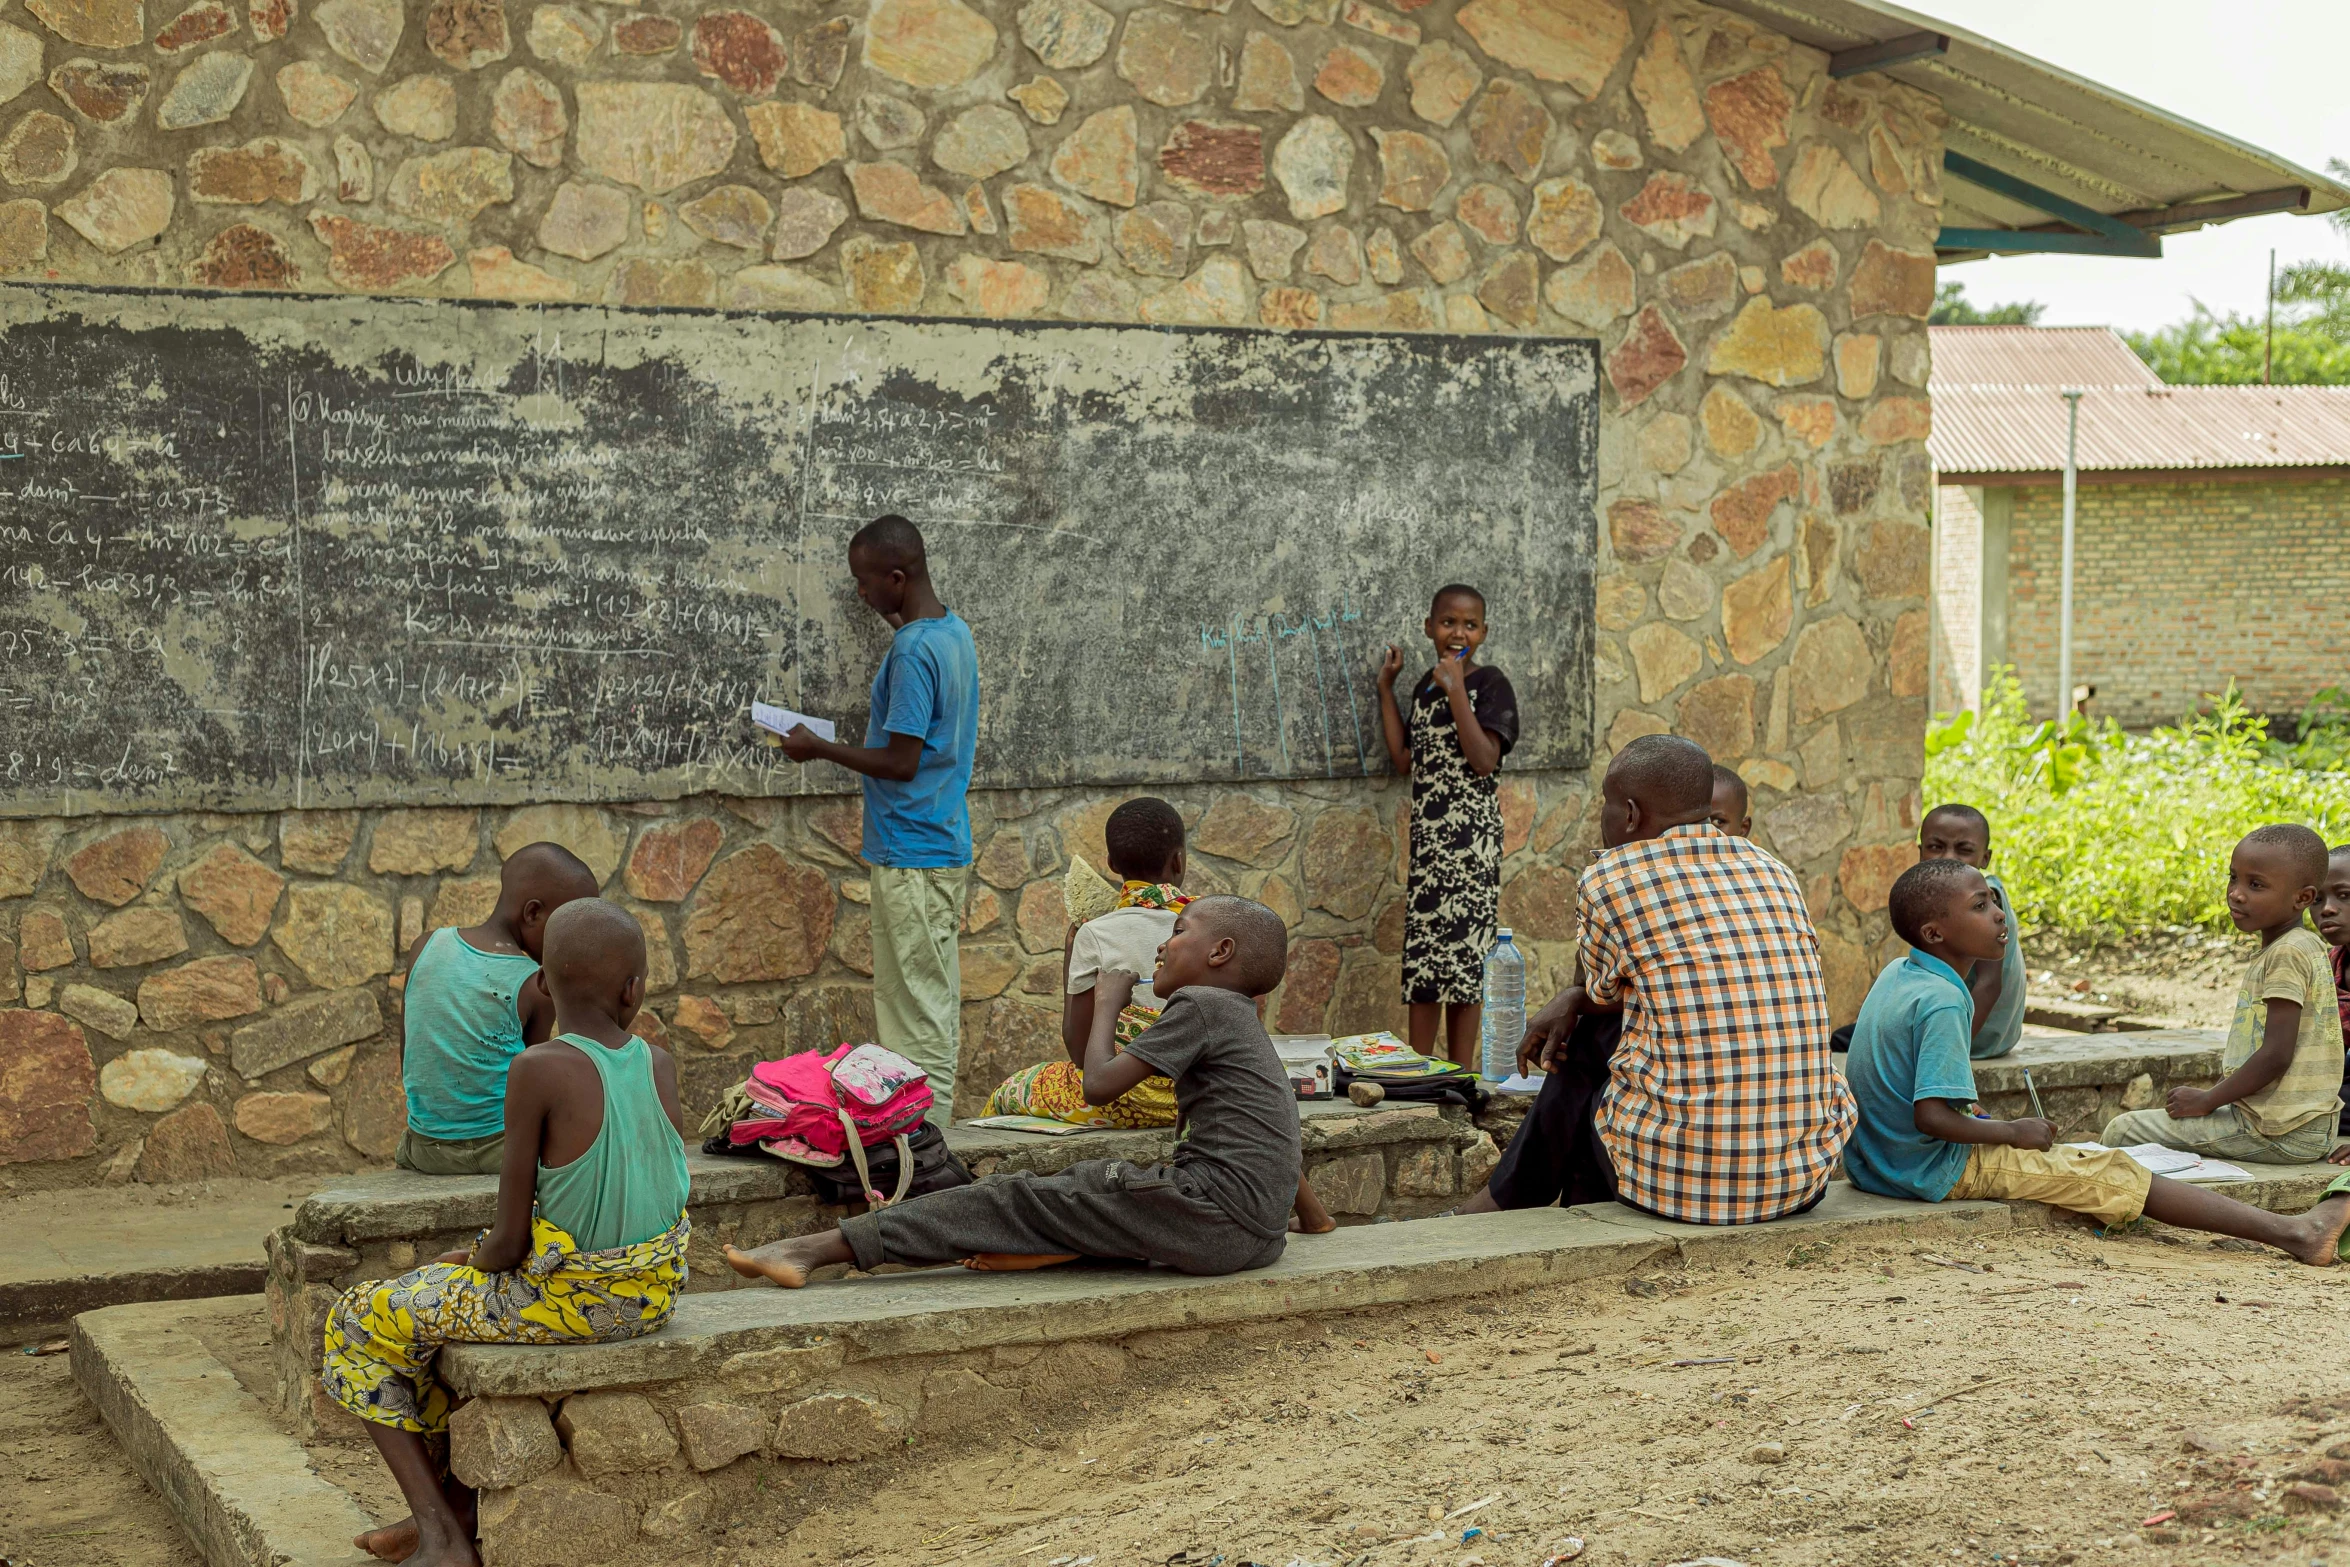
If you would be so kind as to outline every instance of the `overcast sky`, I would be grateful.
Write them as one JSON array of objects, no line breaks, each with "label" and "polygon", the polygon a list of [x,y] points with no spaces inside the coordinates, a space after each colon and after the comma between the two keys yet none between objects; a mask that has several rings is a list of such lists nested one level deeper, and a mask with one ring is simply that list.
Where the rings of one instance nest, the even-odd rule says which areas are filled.
[{"label": "overcast sky", "polygon": [[[2342,88],[2342,71],[2350,59],[2350,4],[2342,0],[1905,0],[1912,10],[1932,15],[2322,173],[2329,155],[2350,159],[2350,94]],[[1970,301],[1986,304],[2029,298],[2048,304],[2045,324],[2109,324],[2132,331],[2161,326],[2188,315],[2191,297],[2216,310],[2258,314],[2263,305],[2269,249],[2276,248],[2280,267],[2298,258],[2350,262],[2350,243],[2322,219],[2279,215],[2245,219],[2193,234],[2166,236],[2162,261],[2045,256],[1996,258],[1943,270],[1944,279],[1964,282]]]}]

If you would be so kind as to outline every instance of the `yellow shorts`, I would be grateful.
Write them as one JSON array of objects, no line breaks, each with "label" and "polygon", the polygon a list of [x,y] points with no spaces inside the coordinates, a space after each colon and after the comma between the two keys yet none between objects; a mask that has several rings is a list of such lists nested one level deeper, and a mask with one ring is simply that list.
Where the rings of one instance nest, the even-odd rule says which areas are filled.
[{"label": "yellow shorts", "polygon": [[1998,1145],[1975,1145],[1970,1151],[1965,1170],[1947,1198],[2036,1201],[2092,1217],[2110,1225],[2132,1222],[2142,1215],[2152,1178],[2150,1171],[2117,1148],[2089,1149],[2060,1146],[2043,1152]]}]

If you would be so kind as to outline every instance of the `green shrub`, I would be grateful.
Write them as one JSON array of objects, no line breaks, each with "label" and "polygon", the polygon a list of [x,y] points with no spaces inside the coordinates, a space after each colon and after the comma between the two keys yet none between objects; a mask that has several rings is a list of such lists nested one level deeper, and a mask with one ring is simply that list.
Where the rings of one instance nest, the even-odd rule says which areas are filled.
[{"label": "green shrub", "polygon": [[2303,821],[2334,844],[2350,835],[2350,722],[2337,693],[2322,693],[2292,746],[2269,738],[2266,720],[2247,711],[2232,685],[2204,712],[2140,736],[2075,716],[2062,725],[2031,720],[2012,670],[2001,669],[1987,686],[1979,712],[1947,717],[1928,729],[1924,787],[1926,805],[1957,801],[1976,805],[1992,821],[1995,862],[2023,926],[2098,940],[2189,926],[2226,930],[2225,885],[2230,852],[2245,832],[2267,822]]}]

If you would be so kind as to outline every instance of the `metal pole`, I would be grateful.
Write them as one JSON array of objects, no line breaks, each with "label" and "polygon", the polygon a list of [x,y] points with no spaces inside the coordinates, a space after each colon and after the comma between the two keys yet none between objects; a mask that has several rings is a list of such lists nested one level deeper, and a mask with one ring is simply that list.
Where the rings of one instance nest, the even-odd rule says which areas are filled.
[{"label": "metal pole", "polygon": [[2272,247],[2269,259],[2264,346],[2264,369],[2263,384],[2273,384],[2273,341],[2276,252]]},{"label": "metal pole", "polygon": [[2058,668],[2058,706],[2060,721],[2074,712],[2073,646],[2073,612],[2078,468],[2077,463],[2078,418],[2082,389],[2066,389],[2062,393],[2068,404],[2068,440],[2064,474]]}]

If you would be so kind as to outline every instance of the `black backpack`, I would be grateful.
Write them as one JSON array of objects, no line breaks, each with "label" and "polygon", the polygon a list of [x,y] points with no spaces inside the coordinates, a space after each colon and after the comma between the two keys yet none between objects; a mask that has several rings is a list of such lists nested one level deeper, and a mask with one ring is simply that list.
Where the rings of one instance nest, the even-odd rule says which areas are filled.
[{"label": "black backpack", "polygon": [[[905,1183],[904,1199],[970,1184],[976,1179],[950,1148],[941,1130],[925,1120],[906,1139],[913,1161],[912,1178]],[[865,1200],[853,1163],[846,1161],[836,1167],[811,1166],[795,1160],[784,1160],[809,1174],[820,1200],[831,1205],[863,1204]],[[896,1193],[903,1173],[896,1140],[865,1149],[867,1170],[875,1188],[885,1193]],[[757,1144],[732,1144],[723,1128],[705,1141],[703,1152],[714,1155],[768,1157]]]},{"label": "black backpack", "polygon": [[1333,1097],[1344,1097],[1350,1085],[1358,1081],[1378,1084],[1384,1091],[1384,1102],[1407,1103],[1461,1103],[1474,1114],[1482,1112],[1489,1097],[1478,1074],[1472,1069],[1447,1062],[1438,1063],[1441,1070],[1427,1073],[1397,1074],[1352,1071],[1341,1061],[1333,1060]]}]

